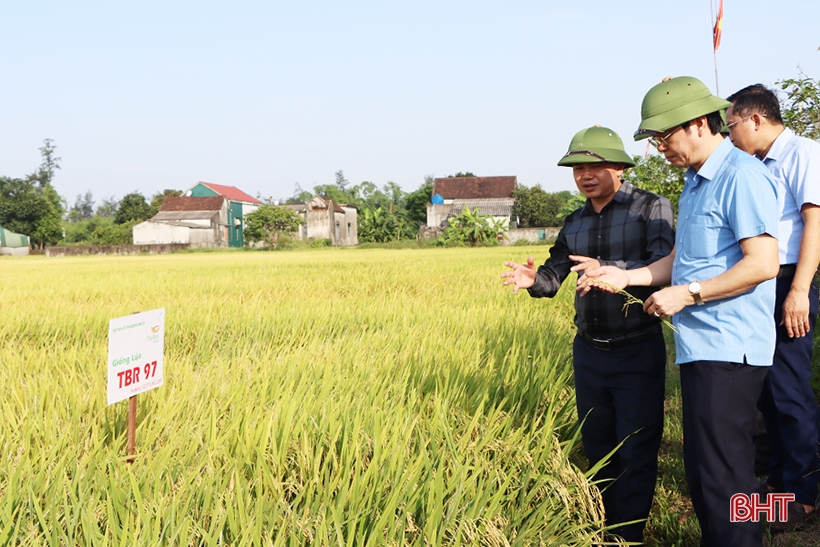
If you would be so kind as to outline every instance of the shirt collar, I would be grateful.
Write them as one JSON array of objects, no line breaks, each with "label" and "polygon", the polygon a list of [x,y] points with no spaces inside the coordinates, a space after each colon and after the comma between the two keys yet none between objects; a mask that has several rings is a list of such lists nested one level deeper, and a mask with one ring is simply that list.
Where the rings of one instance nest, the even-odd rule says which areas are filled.
[{"label": "shirt collar", "polygon": [[621,186],[613,197],[613,201],[614,200],[620,203],[624,203],[629,201],[630,197],[633,192],[633,186],[627,181],[621,180]]},{"label": "shirt collar", "polygon": [[734,147],[730,139],[725,138],[706,160],[699,170],[695,171],[694,167],[689,167],[685,174],[685,180],[697,185],[704,180],[712,180],[716,175],[718,170]]},{"label": "shirt collar", "polygon": [[766,156],[762,161],[771,160],[776,161],[778,160],[786,145],[794,134],[792,130],[788,128],[784,128],[784,129],[773,142]]}]

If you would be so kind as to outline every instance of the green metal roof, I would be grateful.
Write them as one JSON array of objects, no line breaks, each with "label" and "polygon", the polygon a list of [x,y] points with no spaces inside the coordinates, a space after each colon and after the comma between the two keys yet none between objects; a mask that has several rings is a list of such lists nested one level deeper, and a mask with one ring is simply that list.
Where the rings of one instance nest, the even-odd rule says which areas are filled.
[{"label": "green metal roof", "polygon": [[30,244],[28,236],[12,232],[0,226],[0,247],[28,247]]}]

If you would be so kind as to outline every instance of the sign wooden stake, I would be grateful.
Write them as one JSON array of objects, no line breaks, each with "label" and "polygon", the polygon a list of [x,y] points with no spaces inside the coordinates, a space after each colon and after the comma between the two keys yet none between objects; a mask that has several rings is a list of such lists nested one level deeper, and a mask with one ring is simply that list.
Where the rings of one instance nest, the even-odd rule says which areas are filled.
[{"label": "sign wooden stake", "polygon": [[137,402],[137,395],[129,397],[128,418],[127,447],[127,453],[128,457],[127,461],[130,465],[134,462],[135,456],[136,428]]}]

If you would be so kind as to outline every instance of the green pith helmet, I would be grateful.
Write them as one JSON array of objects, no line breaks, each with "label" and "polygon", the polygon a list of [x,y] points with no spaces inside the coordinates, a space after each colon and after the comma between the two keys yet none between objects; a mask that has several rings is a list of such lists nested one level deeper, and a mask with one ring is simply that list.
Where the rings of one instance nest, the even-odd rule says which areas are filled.
[{"label": "green pith helmet", "polygon": [[631,168],[635,163],[624,150],[623,142],[616,132],[608,128],[597,125],[577,132],[571,140],[568,151],[558,163],[559,166],[569,166],[580,163],[591,163],[602,162],[621,163]]},{"label": "green pith helmet", "polygon": [[704,115],[723,110],[731,106],[730,102],[713,95],[701,81],[695,78],[683,76],[684,77],[669,78],[651,88],[644,97],[641,109],[641,122],[638,129],[633,136],[636,141],[647,138],[655,134],[664,132],[674,127]]}]

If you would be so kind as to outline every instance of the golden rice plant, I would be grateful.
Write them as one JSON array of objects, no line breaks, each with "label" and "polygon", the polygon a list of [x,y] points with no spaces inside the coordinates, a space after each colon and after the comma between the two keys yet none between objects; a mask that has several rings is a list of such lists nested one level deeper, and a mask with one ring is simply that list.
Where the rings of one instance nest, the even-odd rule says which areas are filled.
[{"label": "golden rice plant", "polygon": [[[579,445],[571,383],[571,289],[551,303],[510,294],[497,279],[510,248],[406,250],[322,250],[281,253],[238,252],[119,257],[0,259],[0,380],[5,396],[1,398],[0,545],[250,545],[419,545],[587,545],[600,540],[603,521],[597,492],[572,462]],[[131,466],[125,461],[126,403],[106,406],[107,327],[109,319],[161,307],[166,308],[165,386],[138,397],[137,458]]]}]

